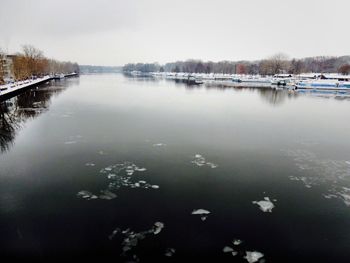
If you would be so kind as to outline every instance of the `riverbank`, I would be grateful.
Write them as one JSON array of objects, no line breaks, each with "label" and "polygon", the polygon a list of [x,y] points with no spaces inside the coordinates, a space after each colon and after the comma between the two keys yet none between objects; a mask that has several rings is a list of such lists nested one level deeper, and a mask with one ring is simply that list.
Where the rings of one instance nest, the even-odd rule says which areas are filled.
[{"label": "riverbank", "polygon": [[12,83],[4,85],[0,85],[0,101],[2,101],[10,98],[17,95],[22,92],[30,88],[36,87],[51,80],[68,78],[69,77],[75,77],[79,75],[76,73],[70,73],[60,76],[61,77],[56,76],[48,75],[41,78],[32,79],[21,81],[19,81]]}]

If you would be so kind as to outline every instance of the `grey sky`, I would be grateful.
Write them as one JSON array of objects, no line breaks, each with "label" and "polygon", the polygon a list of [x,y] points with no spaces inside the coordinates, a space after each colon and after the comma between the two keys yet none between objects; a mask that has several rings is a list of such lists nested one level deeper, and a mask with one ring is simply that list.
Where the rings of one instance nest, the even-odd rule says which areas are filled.
[{"label": "grey sky", "polygon": [[350,55],[349,0],[217,0],[213,1],[199,0],[83,0],[0,0],[0,47],[11,52],[19,51],[22,44],[31,44],[43,50],[46,56],[62,60],[76,61],[81,64],[110,65],[122,65],[129,62],[153,62],[157,61],[161,63],[192,58],[216,61],[220,60],[261,59],[281,51],[292,57],[300,57],[320,55]]}]

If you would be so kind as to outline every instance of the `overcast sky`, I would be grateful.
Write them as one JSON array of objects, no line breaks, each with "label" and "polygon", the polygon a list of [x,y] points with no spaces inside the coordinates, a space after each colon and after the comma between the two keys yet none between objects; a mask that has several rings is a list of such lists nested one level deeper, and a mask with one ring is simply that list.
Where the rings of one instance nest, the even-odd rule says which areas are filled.
[{"label": "overcast sky", "polygon": [[129,62],[153,62],[157,61],[161,63],[192,58],[212,61],[227,60],[251,60],[264,58],[279,52],[285,53],[291,57],[300,57],[322,55],[350,55],[350,24],[349,20],[350,0],[173,0],[11,0],[0,0],[0,47],[7,52],[18,52],[23,44],[31,44],[44,51],[46,56],[62,60],[76,61],[81,64],[108,65],[122,65]]}]

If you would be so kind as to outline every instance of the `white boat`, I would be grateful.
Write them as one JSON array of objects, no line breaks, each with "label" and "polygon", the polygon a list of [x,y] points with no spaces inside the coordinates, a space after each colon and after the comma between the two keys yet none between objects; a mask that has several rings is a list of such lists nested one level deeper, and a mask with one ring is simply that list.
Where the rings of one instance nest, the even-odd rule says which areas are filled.
[{"label": "white boat", "polygon": [[309,79],[298,81],[295,86],[296,89],[317,89],[336,90],[349,90],[350,92],[350,77],[349,75],[343,76],[345,75],[335,75],[329,74],[331,75],[320,75],[316,77],[313,79]]},{"label": "white boat", "polygon": [[246,76],[238,77],[234,76],[232,79],[233,82],[244,83],[261,84],[270,84],[271,82],[271,78],[258,76]]},{"label": "white boat", "polygon": [[271,80],[271,84],[274,85],[280,85],[284,86],[293,84],[294,80],[293,75],[289,74],[275,74]]}]

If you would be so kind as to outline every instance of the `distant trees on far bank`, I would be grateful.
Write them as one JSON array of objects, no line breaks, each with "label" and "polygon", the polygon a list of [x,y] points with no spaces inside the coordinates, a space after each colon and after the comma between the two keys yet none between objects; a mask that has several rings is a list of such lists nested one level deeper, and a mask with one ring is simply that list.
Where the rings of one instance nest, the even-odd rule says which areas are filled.
[{"label": "distant trees on far bank", "polygon": [[162,65],[155,63],[145,64],[141,63],[133,64],[127,64],[123,67],[123,71],[127,72],[131,71],[150,72],[177,72],[200,73],[213,73],[236,74],[250,74],[271,75],[279,73],[286,73],[297,74],[310,72],[327,73],[331,73],[350,74],[350,56],[332,57],[321,56],[298,59],[289,59],[284,53],[280,53],[265,59],[256,61],[234,61],[204,62],[200,60],[189,59],[191,60],[173,62]]},{"label": "distant trees on far bank", "polygon": [[45,57],[42,51],[30,45],[24,45],[22,48],[22,52],[17,53],[14,55],[7,55],[3,53],[5,52],[0,52],[0,57],[2,62],[0,64],[0,71],[4,66],[10,67],[9,71],[11,71],[6,74],[11,76],[6,76],[0,72],[0,82],[4,82],[4,77],[11,77],[16,80],[22,80],[30,78],[33,76],[41,76],[51,74],[69,73],[74,72],[79,73],[79,66],[77,63],[67,62],[61,62],[53,59],[49,59]]}]

